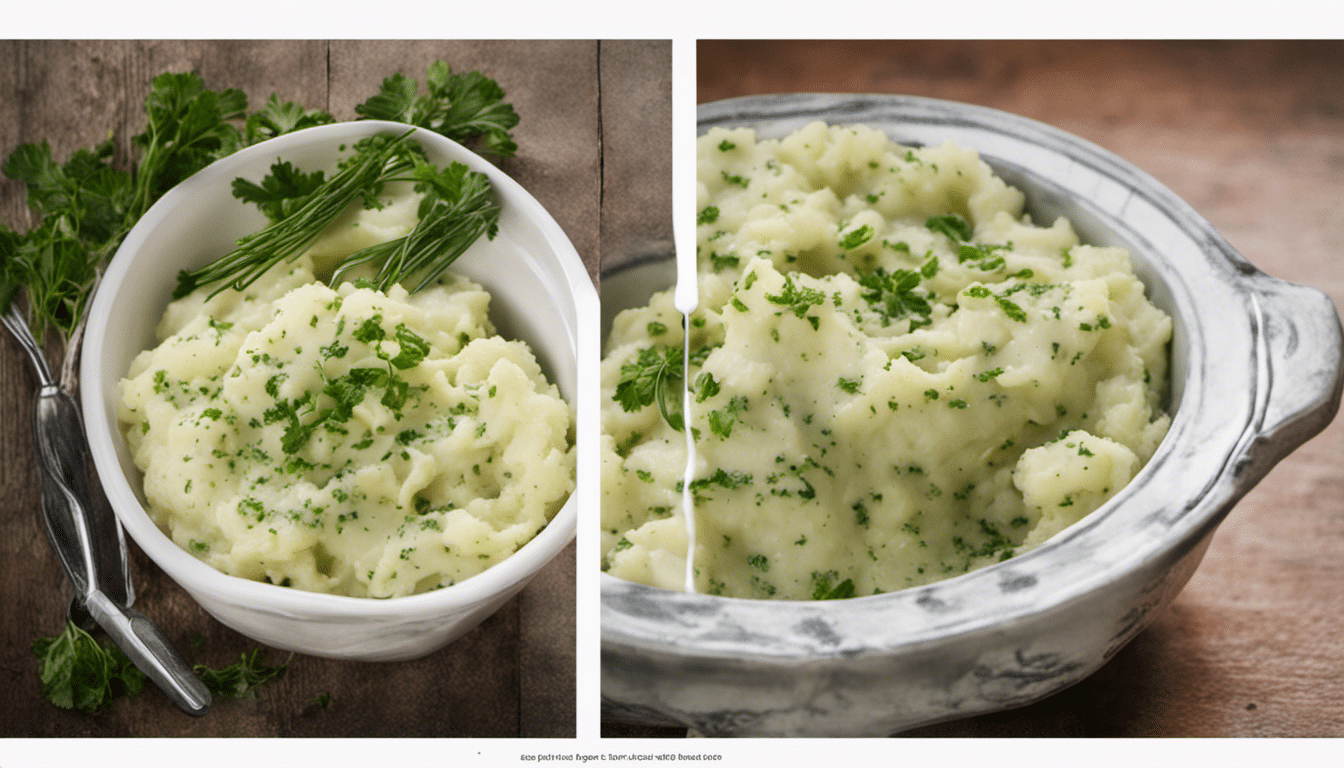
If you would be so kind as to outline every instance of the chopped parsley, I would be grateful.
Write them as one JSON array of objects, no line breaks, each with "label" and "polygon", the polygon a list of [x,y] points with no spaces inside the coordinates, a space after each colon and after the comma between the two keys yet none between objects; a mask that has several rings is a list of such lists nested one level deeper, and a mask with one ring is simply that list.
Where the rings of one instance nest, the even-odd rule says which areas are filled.
[{"label": "chopped parsley", "polygon": [[782,291],[778,294],[765,294],[765,298],[772,303],[786,308],[799,318],[803,318],[812,306],[821,305],[825,299],[824,294],[815,288],[801,287],[794,283],[792,275],[785,277],[785,281]]},{"label": "chopped parsley", "polygon": [[[929,302],[927,293],[918,291],[923,275],[921,271],[897,269],[889,273],[879,267],[875,272],[861,275],[857,281],[865,290],[861,295],[872,311],[878,314],[882,326],[887,326],[893,321],[909,318],[911,330],[931,323],[932,308]],[[925,266],[933,265],[932,270],[936,271],[937,260],[933,259]]]},{"label": "chopped parsley", "polygon": [[839,245],[842,250],[852,250],[859,247],[868,242],[874,236],[874,231],[872,227],[868,225],[863,225],[845,234],[840,240]]},{"label": "chopped parsley", "polygon": [[926,222],[926,227],[933,232],[942,234],[955,242],[972,240],[973,230],[969,222],[960,215],[953,213],[932,216]]}]

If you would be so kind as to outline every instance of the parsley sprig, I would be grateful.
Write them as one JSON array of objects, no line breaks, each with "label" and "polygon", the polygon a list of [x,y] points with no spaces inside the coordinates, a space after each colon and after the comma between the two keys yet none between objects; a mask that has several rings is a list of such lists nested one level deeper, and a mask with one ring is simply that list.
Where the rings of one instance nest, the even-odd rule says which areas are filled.
[{"label": "parsley sprig", "polygon": [[400,73],[384,80],[378,94],[356,107],[356,112],[361,118],[397,121],[425,128],[472,147],[477,153],[511,158],[517,150],[509,132],[520,120],[511,105],[502,101],[505,93],[496,82],[478,72],[454,74],[447,63],[437,61],[428,67],[426,78],[426,95],[420,95],[417,81]]},{"label": "parsley sprig", "polygon": [[[357,199],[362,197],[371,202],[387,182],[397,179],[415,166],[412,155],[418,148],[408,142],[408,132],[394,137],[376,135],[357,142],[355,154],[345,160],[337,173],[309,193],[293,213],[260,231],[241,238],[234,250],[198,270],[180,272],[173,297],[181,298],[201,286],[219,283],[212,296],[228,288],[243,291],[276,264],[293,259],[314,242],[329,225]],[[250,194],[243,194],[242,199],[250,201]]]},{"label": "parsley sprig", "polygon": [[[812,306],[821,305],[826,297],[819,289],[796,285],[793,280],[793,275],[786,275],[784,284],[779,294],[764,294],[765,299],[771,303],[789,309],[796,317],[803,319]],[[806,316],[814,329],[818,329],[819,321],[818,316]]]},{"label": "parsley sprig", "polygon": [[492,239],[497,232],[500,209],[487,176],[455,161],[442,170],[427,162],[420,147],[409,140],[410,132],[395,136],[373,136],[355,143],[355,153],[344,160],[338,173],[326,180],[320,171],[306,174],[284,161],[277,162],[259,185],[241,178],[234,181],[234,196],[253,203],[274,220],[266,229],[240,239],[236,249],[197,271],[180,273],[174,297],[179,299],[202,285],[220,283],[211,296],[229,288],[242,291],[281,261],[291,261],[314,242],[352,203],[362,199],[366,207],[378,206],[377,197],[387,184],[399,181],[413,182],[415,190],[423,194],[418,210],[418,223],[408,235],[346,255],[328,280],[335,286],[353,269],[364,264],[380,265],[372,286],[383,292],[403,281],[411,294],[429,286],[482,235]]},{"label": "parsley sprig", "polygon": [[406,286],[409,292],[414,293],[432,284],[463,253],[483,235],[492,240],[497,231],[501,205],[494,199],[489,179],[483,173],[472,171],[463,164],[455,162],[442,171],[429,164],[417,163],[411,174],[417,190],[426,193],[419,206],[419,222],[407,236],[359,251],[346,257],[329,280],[334,285],[351,269],[363,263],[381,262],[382,266],[372,281],[377,289],[385,292],[394,284],[415,280]]},{"label": "parsley sprig", "polygon": [[75,709],[88,713],[96,712],[117,696],[140,694],[145,684],[145,677],[115,645],[109,642],[100,643],[89,633],[68,620],[60,635],[40,638],[33,643],[32,652],[37,658],[42,695],[62,709]]},{"label": "parsley sprig", "polygon": [[624,411],[632,412],[656,403],[664,420],[677,431],[683,430],[683,418],[680,397],[673,394],[679,395],[683,378],[683,361],[680,347],[653,346],[640,350],[635,357],[622,365],[620,378],[614,391],[613,400],[620,403]]},{"label": "parsley sprig", "polygon": [[[119,697],[139,695],[144,689],[146,678],[111,640],[97,638],[67,619],[61,634],[37,639],[30,648],[37,659],[42,695],[58,707],[92,713],[99,711]],[[255,697],[257,687],[283,676],[289,659],[277,666],[264,663],[262,647],[256,647],[249,653],[242,653],[239,662],[219,670],[198,664],[192,668],[214,697],[221,698]]]},{"label": "parsley sprig", "polygon": [[63,387],[73,388],[74,364],[88,301],[104,267],[133,225],[164,192],[215,160],[239,149],[246,142],[241,132],[230,122],[241,117],[246,107],[246,97],[238,90],[211,91],[197,75],[166,73],[155,78],[145,104],[147,128],[129,141],[136,161],[129,171],[113,166],[114,142],[110,138],[92,148],[76,151],[64,165],[56,162],[46,141],[18,146],[0,167],[5,175],[26,185],[29,204],[41,222],[22,235],[0,224],[0,311],[5,311],[21,291],[26,299],[26,318],[35,337],[42,341],[50,330],[66,349],[60,377]]},{"label": "parsley sprig", "polygon": [[256,698],[256,688],[266,683],[281,678],[286,671],[289,658],[278,665],[268,665],[263,659],[263,649],[259,646],[250,651],[240,654],[240,661],[225,668],[216,670],[204,665],[194,665],[193,670],[213,696],[221,698]]},{"label": "parsley sprig", "polygon": [[866,290],[860,295],[879,316],[883,327],[892,322],[909,318],[911,330],[931,323],[932,308],[927,291],[920,288],[924,274],[936,269],[936,259],[930,262],[932,269],[927,267],[922,271],[896,269],[888,273],[880,267],[874,271],[860,276],[858,282]]},{"label": "parsley sprig", "polygon": [[[145,101],[146,129],[130,139],[130,158],[116,163],[113,138],[74,152],[64,164],[57,162],[47,141],[19,145],[0,166],[5,175],[26,185],[29,204],[40,222],[26,233],[0,225],[0,314],[21,296],[24,315],[35,337],[42,341],[53,333],[65,351],[60,376],[62,387],[73,389],[78,351],[87,303],[109,259],[138,219],[168,190],[207,165],[246,146],[290,132],[336,121],[329,113],[280,100],[274,93],[259,110],[248,115],[246,95],[239,89],[210,90],[196,73],[164,73],[154,78]],[[417,82],[398,73],[384,81],[380,92],[355,108],[361,118],[399,120],[440,133],[491,157],[511,157],[517,150],[509,132],[519,121],[498,83],[478,72],[454,74],[446,63],[434,62],[427,70],[427,93],[421,96]],[[320,174],[305,174],[290,166],[272,169],[271,176],[245,194],[274,220],[290,218],[308,202],[308,197],[323,181]],[[433,186],[426,178],[415,181]]]}]

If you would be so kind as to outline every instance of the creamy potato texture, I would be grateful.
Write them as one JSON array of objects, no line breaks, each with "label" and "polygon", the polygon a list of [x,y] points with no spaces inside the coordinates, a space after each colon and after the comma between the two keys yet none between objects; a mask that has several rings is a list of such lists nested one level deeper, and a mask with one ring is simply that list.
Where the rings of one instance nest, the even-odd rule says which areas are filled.
[{"label": "creamy potato texture", "polygon": [[[698,243],[700,306],[689,322],[691,414],[696,466],[690,483],[695,529],[692,569],[697,591],[748,598],[818,599],[870,595],[928,583],[1011,557],[1040,544],[1098,507],[1134,477],[1168,430],[1163,410],[1171,320],[1148,301],[1123,249],[1083,245],[1065,219],[1040,226],[1023,215],[1024,196],[994,176],[973,151],[950,145],[920,149],[895,145],[877,130],[814,123],[782,140],[758,141],[751,130],[712,130],[699,140]],[[680,502],[685,440],[649,406],[628,410],[614,395],[635,373],[641,350],[681,348],[681,318],[667,293],[617,319],[604,364],[603,565],[613,576],[681,590],[688,543]]]},{"label": "creamy potato texture", "polygon": [[280,264],[243,294],[229,289],[210,299],[208,286],[170,305],[158,329],[160,346],[140,354],[122,385],[121,419],[137,465],[143,470],[150,514],[178,545],[225,573],[312,591],[381,598],[407,595],[454,584],[502,561],[542,530],[573,490],[572,411],[545,378],[526,344],[497,337],[487,315],[490,297],[481,287],[459,276],[409,297],[399,285],[384,293],[346,283],[332,289],[315,280],[314,268],[366,245],[404,234],[415,222],[415,202],[398,198],[382,209],[350,214],[293,264]]}]

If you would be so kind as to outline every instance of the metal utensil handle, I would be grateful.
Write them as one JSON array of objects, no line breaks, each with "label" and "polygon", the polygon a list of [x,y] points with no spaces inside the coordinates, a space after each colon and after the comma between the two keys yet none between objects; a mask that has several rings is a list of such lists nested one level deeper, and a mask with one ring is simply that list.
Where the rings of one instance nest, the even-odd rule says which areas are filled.
[{"label": "metal utensil handle", "polygon": [[74,584],[77,594],[86,594],[95,587],[120,605],[129,607],[133,602],[133,591],[122,528],[109,509],[93,505],[88,480],[84,438],[78,408],[69,394],[52,384],[40,388],[35,402],[33,422],[43,509],[48,533]]},{"label": "metal utensil handle", "polygon": [[[70,395],[60,388],[52,376],[41,347],[31,333],[17,303],[12,303],[0,321],[12,334],[28,358],[39,384],[32,424],[45,526],[49,537],[74,585],[77,597],[81,597],[95,585],[120,604],[127,606],[133,603],[133,591],[124,536],[120,525],[109,509],[91,504],[83,429],[78,407]],[[85,617],[72,610],[71,616],[83,625]]]},{"label": "metal utensil handle", "polygon": [[44,519],[49,537],[77,592],[69,612],[72,619],[83,625],[86,613],[96,621],[135,665],[183,711],[195,716],[205,715],[212,701],[207,689],[154,624],[130,606],[133,596],[124,537],[119,521],[105,508],[97,508],[91,503],[82,420],[73,398],[53,381],[41,351],[15,306],[0,318],[24,349],[41,384],[34,406],[33,426]]},{"label": "metal utensil handle", "polygon": [[99,624],[137,667],[158,686],[173,703],[188,714],[199,717],[207,713],[213,700],[209,692],[157,627],[136,610],[119,605],[100,592],[95,591],[87,595],[85,606]]},{"label": "metal utensil handle", "polygon": [[46,385],[54,383],[47,361],[39,345],[30,331],[23,315],[19,310],[17,302],[11,301],[8,311],[0,316],[0,321],[12,334],[28,358],[39,380],[40,385]]}]

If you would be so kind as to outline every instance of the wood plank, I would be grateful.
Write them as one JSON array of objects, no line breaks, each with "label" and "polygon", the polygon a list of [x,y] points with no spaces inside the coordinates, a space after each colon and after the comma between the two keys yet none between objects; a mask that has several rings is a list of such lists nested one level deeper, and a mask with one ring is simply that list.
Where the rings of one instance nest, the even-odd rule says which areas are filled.
[{"label": "wood plank", "polygon": [[[667,42],[614,41],[603,44],[601,75],[603,87],[602,113],[604,125],[625,125],[622,131],[604,131],[603,169],[602,266],[606,270],[638,255],[672,253],[671,211],[671,45]],[[642,72],[662,72],[664,77],[652,82]]]}]

